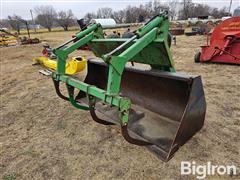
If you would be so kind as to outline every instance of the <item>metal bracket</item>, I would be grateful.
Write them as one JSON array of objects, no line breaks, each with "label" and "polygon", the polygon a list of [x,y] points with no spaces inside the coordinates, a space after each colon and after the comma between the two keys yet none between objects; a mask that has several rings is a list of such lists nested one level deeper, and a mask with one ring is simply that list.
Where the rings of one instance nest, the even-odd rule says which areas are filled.
[{"label": "metal bracket", "polygon": [[101,124],[106,125],[116,125],[113,123],[109,122],[105,120],[103,120],[97,117],[96,113],[95,112],[96,97],[95,97],[91,95],[88,96],[89,102],[89,107],[90,113],[94,121]]},{"label": "metal bracket", "polygon": [[66,84],[69,96],[69,100],[73,106],[79,109],[85,110],[89,110],[89,107],[78,103],[75,99],[74,96],[74,87],[68,84]]},{"label": "metal bracket", "polygon": [[59,85],[60,81],[56,80],[53,78],[52,77],[55,89],[56,92],[59,97],[67,101],[69,101],[69,98],[63,95],[60,90],[59,86],[60,84]]}]

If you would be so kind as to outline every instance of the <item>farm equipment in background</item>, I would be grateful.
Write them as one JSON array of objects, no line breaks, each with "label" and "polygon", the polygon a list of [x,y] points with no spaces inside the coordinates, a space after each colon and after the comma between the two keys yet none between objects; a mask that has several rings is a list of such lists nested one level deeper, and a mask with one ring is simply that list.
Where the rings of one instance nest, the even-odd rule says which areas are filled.
[{"label": "farm equipment in background", "polygon": [[190,32],[185,32],[185,35],[188,36],[203,35],[204,35],[210,32],[210,27],[209,29],[207,24],[202,24],[197,27],[192,27],[192,31]]},{"label": "farm equipment in background", "polygon": [[18,34],[13,34],[3,29],[0,29],[0,32],[2,32],[0,35],[0,46],[9,46],[16,45],[35,44],[40,43],[40,40],[37,38],[31,38],[30,35],[29,29],[26,21],[27,33],[28,33],[28,37],[24,36],[23,37],[19,37]]},{"label": "farm equipment in background", "polygon": [[196,63],[201,62],[209,62],[222,63],[235,64],[240,65],[240,16],[236,16],[225,20],[217,26],[216,26],[211,35],[210,44],[209,44],[207,39],[207,45],[203,46],[201,46],[201,52],[197,52],[194,59]]},{"label": "farm equipment in background", "polygon": [[0,46],[8,46],[17,45],[18,43],[18,36],[15,34],[13,34],[3,29],[0,29]]},{"label": "farm equipment in background", "polygon": [[[33,65],[40,65],[48,69],[40,70],[39,72],[45,75],[51,75],[52,71],[54,71],[57,69],[57,65],[56,56],[53,52],[52,48],[47,44],[45,44],[44,43],[42,52],[43,56],[42,57],[34,58],[33,61]],[[66,63],[66,74],[70,75],[74,75],[84,70],[86,66],[87,61],[86,60],[84,57],[79,56],[77,57],[73,57],[70,61]]]},{"label": "farm equipment in background", "polygon": [[171,21],[170,25],[169,32],[172,36],[183,35],[184,35],[185,30],[184,26],[180,23],[175,22]]},{"label": "farm equipment in background", "polygon": [[172,35],[176,36],[177,35],[183,35],[185,31],[185,29],[183,28],[171,28],[169,31],[171,34]]},{"label": "farm equipment in background", "polygon": [[29,30],[29,26],[27,21],[22,19],[18,19],[19,21],[23,22],[26,26],[28,37],[24,36],[23,37],[19,37],[20,41],[22,45],[29,44],[35,44],[40,43],[40,40],[37,38],[31,38]]},{"label": "farm equipment in background", "polygon": [[40,40],[37,38],[31,38],[24,36],[23,37],[19,37],[21,45],[32,44],[36,44],[40,43]]},{"label": "farm equipment in background", "polygon": [[57,58],[55,54],[54,55],[53,50],[48,44],[44,44],[43,47],[42,54],[45,55],[43,56],[48,58],[51,59],[56,59]]},{"label": "farm equipment in background", "polygon": [[[86,59],[83,57],[78,56],[73,58],[68,62],[66,64],[66,74],[69,75],[73,75],[84,70],[86,66]],[[55,71],[57,67],[57,63],[56,60],[53,60],[46,57],[38,57],[33,59],[33,64],[35,65],[39,64],[45,67],[49,70],[51,71]]]},{"label": "farm equipment in background", "polygon": [[[134,32],[134,36],[130,38],[118,38],[110,39],[104,37],[103,29],[100,24],[90,24],[82,31],[76,34],[76,37],[71,39],[53,50],[54,53],[57,57],[57,67],[56,71],[52,73],[52,77],[56,91],[59,97],[69,102],[78,109],[90,111],[93,120],[100,124],[114,126],[119,128],[125,140],[136,145],[145,146],[163,160],[168,161],[178,149],[181,146],[189,140],[195,133],[201,129],[204,123],[206,107],[205,98],[201,78],[200,76],[196,76],[176,73],[168,44],[168,33],[169,23],[167,13],[161,13]],[[89,59],[87,63],[88,70],[87,75],[84,81],[66,74],[66,64],[69,53],[70,54],[85,44],[89,46],[94,54],[101,59]],[[150,65],[151,69],[146,69],[134,67],[128,67],[127,62],[133,62]],[[61,83],[66,84],[67,91],[67,95],[62,94],[60,87]],[[79,90],[78,94],[75,90]]]}]

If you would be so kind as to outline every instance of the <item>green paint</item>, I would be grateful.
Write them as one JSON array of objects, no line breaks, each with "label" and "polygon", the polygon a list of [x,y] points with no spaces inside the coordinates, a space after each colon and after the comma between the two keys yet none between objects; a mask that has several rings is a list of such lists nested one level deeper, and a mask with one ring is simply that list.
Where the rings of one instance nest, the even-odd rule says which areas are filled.
[{"label": "green paint", "polygon": [[[90,26],[85,30],[77,34],[76,36],[79,40],[65,48],[55,49],[55,53],[57,56],[57,71],[53,74],[53,78],[64,82],[86,93],[94,102],[97,98],[111,105],[118,107],[122,125],[123,124],[128,124],[129,110],[131,106],[131,100],[125,97],[121,97],[119,94],[122,74],[126,63],[130,61],[151,65],[152,68],[160,70],[173,72],[175,71],[170,51],[167,43],[169,23],[167,16],[167,14],[163,13],[157,16],[148,23],[140,28],[135,32],[136,37],[132,42],[128,42],[129,39],[105,39],[103,33],[102,27],[98,24],[94,24]],[[109,68],[107,87],[106,91],[73,78],[65,75],[65,66],[68,55],[85,44],[88,44],[95,55],[103,59],[108,64]],[[71,104],[79,109],[88,110],[88,107],[82,106],[76,103],[73,96],[69,97]],[[111,55],[107,54],[109,53],[121,45],[123,45],[123,47]]]}]

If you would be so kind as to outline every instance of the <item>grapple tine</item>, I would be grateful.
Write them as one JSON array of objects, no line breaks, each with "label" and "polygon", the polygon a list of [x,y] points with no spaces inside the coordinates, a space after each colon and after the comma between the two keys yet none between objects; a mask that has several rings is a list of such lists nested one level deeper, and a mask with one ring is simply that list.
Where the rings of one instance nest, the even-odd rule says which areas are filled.
[{"label": "grapple tine", "polygon": [[53,80],[53,81],[56,93],[59,97],[67,101],[69,101],[69,98],[63,95],[60,90],[60,81],[58,81],[54,79]]},{"label": "grapple tine", "polygon": [[93,96],[89,96],[89,104],[90,112],[91,116],[95,122],[96,122],[103,125],[115,125],[114,123],[104,120],[98,117],[95,112],[95,108],[96,100]]}]

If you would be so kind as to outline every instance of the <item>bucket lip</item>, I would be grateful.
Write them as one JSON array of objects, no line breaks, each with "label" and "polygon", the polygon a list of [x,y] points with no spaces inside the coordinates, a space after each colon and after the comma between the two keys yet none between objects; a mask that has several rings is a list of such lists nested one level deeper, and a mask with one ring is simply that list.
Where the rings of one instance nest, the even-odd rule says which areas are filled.
[{"label": "bucket lip", "polygon": [[[161,71],[155,70],[147,70],[139,69],[131,67],[125,67],[124,71],[129,71],[139,73],[146,75],[152,75],[158,77],[169,78],[169,79],[185,81],[188,82],[193,80],[191,79],[194,79],[200,77],[200,75],[192,75],[184,73],[174,72]],[[102,59],[96,58],[90,58],[89,57],[88,62],[100,65],[106,66],[108,65],[104,62],[100,60]]]}]

